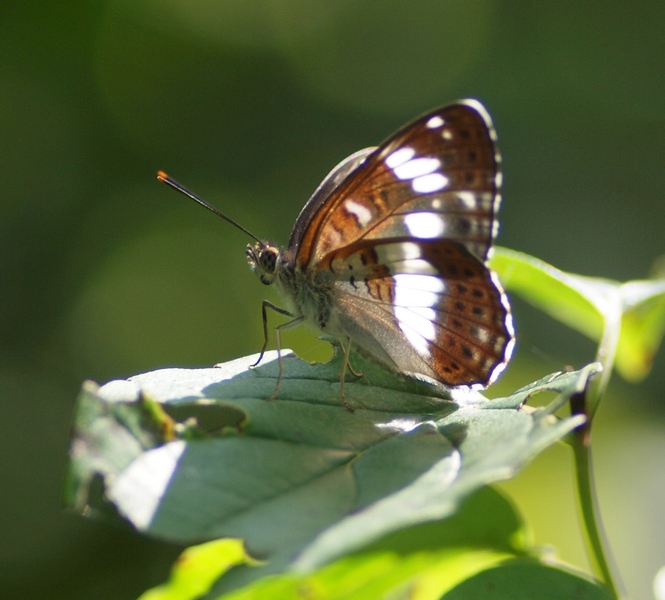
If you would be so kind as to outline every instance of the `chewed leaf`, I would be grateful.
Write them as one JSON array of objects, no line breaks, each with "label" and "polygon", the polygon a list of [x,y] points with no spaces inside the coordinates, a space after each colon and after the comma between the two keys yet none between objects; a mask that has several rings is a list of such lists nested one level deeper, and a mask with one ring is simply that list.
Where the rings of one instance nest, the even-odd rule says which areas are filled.
[{"label": "chewed leaf", "polygon": [[190,543],[224,537],[243,538],[250,555],[267,562],[260,568],[241,566],[225,577],[240,584],[264,574],[279,572],[297,565],[299,569],[311,569],[405,527],[451,516],[464,498],[489,483],[513,476],[526,461],[583,422],[581,415],[558,420],[545,409],[523,411],[520,406],[530,396],[544,390],[555,391],[557,407],[585,384],[596,368],[553,376],[503,400],[487,401],[480,395],[445,397],[428,384],[401,379],[352,354],[351,361],[365,374],[359,379],[350,376],[345,387],[347,398],[357,410],[352,414],[341,405],[339,397],[339,359],[314,366],[292,356],[284,359],[285,377],[277,400],[264,401],[274,388],[277,371],[274,352],[259,369],[247,369],[256,357],[248,357],[210,369],[164,369],[94,389],[88,384],[81,394],[72,445],[67,503],[88,514],[93,480],[102,479],[106,498],[136,529],[157,537]]},{"label": "chewed leaf", "polygon": [[503,284],[508,290],[519,294],[531,303],[561,322],[601,343],[598,356],[607,358],[604,365],[611,367],[614,360],[618,370],[625,379],[635,381],[642,379],[649,373],[654,356],[660,345],[665,328],[665,278],[622,283],[605,279],[587,277],[563,272],[540,260],[525,254],[502,248],[496,248],[490,265],[499,275]]}]

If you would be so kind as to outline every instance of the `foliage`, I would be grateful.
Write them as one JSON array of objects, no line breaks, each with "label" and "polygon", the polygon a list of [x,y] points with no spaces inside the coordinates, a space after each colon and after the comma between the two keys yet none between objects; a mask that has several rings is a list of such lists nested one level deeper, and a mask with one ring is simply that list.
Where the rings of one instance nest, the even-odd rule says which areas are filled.
[{"label": "foliage", "polygon": [[[644,377],[665,323],[665,280],[619,283],[570,275],[523,254],[500,249],[491,262],[506,286],[559,319],[599,341],[598,362],[576,372],[556,373],[492,402],[472,391],[445,391],[386,372],[356,354],[350,358],[362,377],[348,376],[344,392],[355,413],[340,404],[340,357],[325,364],[309,364],[292,355],[283,357],[284,378],[276,400],[264,401],[275,388],[278,366],[275,353],[269,353],[260,368],[249,369],[256,357],[248,357],[206,369],[163,369],[99,387],[87,382],[80,395],[67,482],[67,503],[87,514],[115,509],[137,529],[149,535],[185,543],[222,539],[189,549],[175,567],[170,582],[145,594],[143,599],[208,597],[249,598],[296,598],[301,596],[327,598],[394,597],[437,598],[480,597],[474,591],[492,586],[511,599],[539,588],[543,598],[567,597],[573,588],[591,599],[617,596],[619,585],[604,566],[603,551],[590,534],[607,588],[545,557],[529,544],[528,530],[510,503],[487,485],[514,476],[524,464],[549,445],[575,431],[587,432],[616,357],[622,375]],[[554,399],[541,408],[529,408],[526,401],[543,392],[555,393]],[[105,497],[95,496],[93,482],[102,479]],[[573,407],[570,416],[555,416],[569,402]]]}]

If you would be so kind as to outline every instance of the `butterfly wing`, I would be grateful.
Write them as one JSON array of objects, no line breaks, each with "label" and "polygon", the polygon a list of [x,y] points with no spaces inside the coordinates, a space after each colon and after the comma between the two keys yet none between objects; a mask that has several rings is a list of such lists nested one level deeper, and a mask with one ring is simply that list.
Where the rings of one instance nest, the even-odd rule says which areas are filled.
[{"label": "butterfly wing", "polygon": [[438,239],[415,242],[409,238],[377,242],[373,240],[358,242],[333,253],[329,268],[336,274],[336,327],[347,334],[367,353],[393,369],[416,376],[422,375],[449,385],[486,385],[493,382],[506,365],[512,343],[512,327],[506,298],[488,268],[458,242]]},{"label": "butterfly wing", "polygon": [[338,164],[325,178],[302,209],[296,221],[290,237],[288,247],[293,250],[297,249],[303,236],[313,217],[321,207],[331,196],[334,191],[349,177],[351,173],[357,169],[376,148],[371,147],[359,151],[351,155]]},{"label": "butterfly wing", "polygon": [[501,176],[498,169],[500,157],[494,143],[496,136],[488,114],[479,102],[468,100],[426,114],[404,127],[369,155],[327,197],[308,202],[309,214],[298,219],[289,246],[296,251],[296,262],[302,265],[317,265],[331,252],[360,240],[410,236],[422,239],[444,238],[458,241],[484,261],[496,232],[495,216],[500,200],[498,191]]},{"label": "butterfly wing", "polygon": [[348,335],[362,350],[395,370],[428,377],[449,385],[485,385],[493,381],[505,365],[512,348],[512,328],[507,301],[499,285],[484,263],[497,230],[496,214],[500,199],[499,154],[495,146],[496,136],[487,112],[478,102],[469,100],[433,111],[408,124],[375,150],[350,163],[340,182],[311,199],[295,226],[290,245],[297,269],[333,272],[335,280],[334,319],[332,330]]}]

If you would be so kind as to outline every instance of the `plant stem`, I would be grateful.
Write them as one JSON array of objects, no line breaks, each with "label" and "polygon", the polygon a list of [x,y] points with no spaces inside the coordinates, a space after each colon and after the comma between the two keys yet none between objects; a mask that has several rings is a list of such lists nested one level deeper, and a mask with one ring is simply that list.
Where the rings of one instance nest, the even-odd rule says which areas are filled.
[{"label": "plant stem", "polygon": [[610,590],[616,600],[628,600],[628,595],[612,557],[603,526],[594,483],[589,422],[575,432],[572,445],[575,458],[576,477],[580,509],[586,532],[586,541],[589,555],[594,571]]},{"label": "plant stem", "polygon": [[621,327],[622,306],[621,299],[615,299],[605,310],[603,334],[599,344],[596,359],[603,367],[603,373],[582,392],[573,396],[570,400],[571,412],[585,415],[587,419],[586,423],[574,432],[572,438],[572,446],[575,458],[575,467],[578,492],[579,506],[586,533],[585,539],[589,558],[595,573],[606,585],[617,600],[628,600],[628,595],[611,552],[604,529],[596,491],[591,446],[591,427],[601,399],[608,385],[613,369]]}]

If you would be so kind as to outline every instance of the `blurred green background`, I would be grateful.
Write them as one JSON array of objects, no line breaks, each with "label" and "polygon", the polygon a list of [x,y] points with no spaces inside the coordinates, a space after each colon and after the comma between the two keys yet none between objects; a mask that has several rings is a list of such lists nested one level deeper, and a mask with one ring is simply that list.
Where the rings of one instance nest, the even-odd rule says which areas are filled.
[{"label": "blurred green background", "polygon": [[[566,270],[624,280],[647,276],[654,259],[665,251],[665,3],[456,0],[412,2],[365,0],[213,0],[9,2],[0,4],[0,308],[0,586],[2,598],[129,599],[163,580],[180,548],[142,538],[131,531],[64,513],[59,507],[70,417],[81,380],[105,381],[164,366],[204,366],[261,349],[260,301],[272,294],[246,269],[244,235],[155,181],[156,170],[164,169],[258,234],[285,243],[299,209],[329,169],[348,154],[374,144],[423,110],[467,96],[482,100],[494,118],[504,159],[505,186],[500,244],[533,254]],[[634,599],[651,598],[651,579],[665,560],[665,358],[660,354],[651,378],[636,387],[615,378],[597,423],[595,441],[601,503],[613,549]],[[583,569],[588,568],[578,534],[569,453],[562,446],[549,451],[506,487],[533,524],[537,543],[555,545],[560,557]],[[581,366],[593,358],[594,345],[515,300],[519,353],[492,394],[501,394],[566,365]],[[284,342],[308,358],[325,357],[329,351],[310,331],[289,331]]]}]

